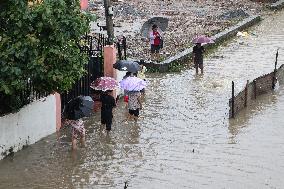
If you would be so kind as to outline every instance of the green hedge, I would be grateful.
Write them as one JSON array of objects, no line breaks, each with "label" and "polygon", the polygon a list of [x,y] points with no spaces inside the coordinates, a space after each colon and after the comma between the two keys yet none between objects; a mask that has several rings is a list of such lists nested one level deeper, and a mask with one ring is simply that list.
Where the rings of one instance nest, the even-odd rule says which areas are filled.
[{"label": "green hedge", "polygon": [[20,108],[13,101],[17,102],[18,94],[25,89],[27,80],[33,81],[34,90],[42,93],[56,91],[61,92],[70,89],[73,83],[84,74],[84,65],[87,61],[86,56],[80,53],[77,43],[80,37],[89,32],[89,24],[93,17],[81,12],[79,0],[44,0],[42,3],[31,6],[28,5],[27,1],[12,0],[0,1],[0,95],[8,95],[10,99],[11,109]]}]

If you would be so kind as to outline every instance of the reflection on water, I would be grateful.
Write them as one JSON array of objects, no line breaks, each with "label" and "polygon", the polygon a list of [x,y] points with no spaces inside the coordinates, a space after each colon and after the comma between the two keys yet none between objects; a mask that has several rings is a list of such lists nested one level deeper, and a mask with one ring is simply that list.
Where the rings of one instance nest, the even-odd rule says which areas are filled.
[{"label": "reflection on water", "polygon": [[274,91],[268,94],[263,94],[265,95],[260,96],[254,101],[252,101],[248,107],[239,113],[238,114],[235,119],[230,119],[229,122],[229,131],[231,135],[232,143],[234,143],[233,141],[236,136],[241,132],[242,128],[248,126],[249,124],[248,122],[255,117],[260,113],[269,108],[274,107],[278,100],[279,94],[280,96],[279,90],[283,90],[283,86],[282,88],[278,89],[278,91]]},{"label": "reflection on water", "polygon": [[247,80],[251,80],[261,75],[272,71],[277,47],[281,47],[279,58],[279,65],[284,63],[284,35],[284,12],[276,14],[274,19],[269,18],[248,33],[254,33],[245,38],[236,38],[230,43],[221,47],[212,55],[205,60],[205,74],[196,76],[194,70],[186,70],[178,74],[154,74],[148,75],[149,85],[140,119],[136,125],[132,122],[124,122],[126,111],[123,102],[116,108],[112,133],[108,136],[100,123],[100,114],[96,113],[92,118],[86,120],[87,148],[80,148],[73,154],[70,149],[70,138],[62,132],[59,142],[55,134],[20,152],[16,153],[14,157],[0,161],[0,188],[123,188],[125,180],[129,182],[129,188],[153,189],[164,188],[283,188],[284,183],[282,177],[284,173],[284,119],[282,119],[284,110],[284,91],[282,87],[272,95],[265,95],[259,98],[252,107],[240,113],[236,120],[228,120],[228,102],[231,90],[231,81],[236,81],[238,91],[243,88]]}]

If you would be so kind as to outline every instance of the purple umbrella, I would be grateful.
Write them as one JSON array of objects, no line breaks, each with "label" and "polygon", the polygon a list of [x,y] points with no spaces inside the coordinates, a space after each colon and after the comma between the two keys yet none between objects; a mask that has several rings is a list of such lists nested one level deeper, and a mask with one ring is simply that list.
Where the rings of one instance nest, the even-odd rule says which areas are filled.
[{"label": "purple umbrella", "polygon": [[147,84],[146,83],[145,81],[139,78],[135,77],[128,77],[126,78],[121,81],[120,82],[120,87],[125,90],[128,91],[139,91],[145,88]]},{"label": "purple umbrella", "polygon": [[192,43],[196,44],[199,43],[214,43],[214,41],[210,38],[203,35],[195,37],[192,41]]}]

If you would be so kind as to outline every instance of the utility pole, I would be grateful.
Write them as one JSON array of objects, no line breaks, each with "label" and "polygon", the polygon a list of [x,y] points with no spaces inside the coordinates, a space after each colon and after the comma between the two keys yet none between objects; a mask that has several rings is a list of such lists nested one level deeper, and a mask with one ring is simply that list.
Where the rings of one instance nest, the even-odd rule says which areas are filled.
[{"label": "utility pole", "polygon": [[112,18],[113,14],[113,10],[111,0],[104,0],[105,13],[106,21],[107,32],[109,43],[111,46],[114,42],[114,35],[113,20]]}]

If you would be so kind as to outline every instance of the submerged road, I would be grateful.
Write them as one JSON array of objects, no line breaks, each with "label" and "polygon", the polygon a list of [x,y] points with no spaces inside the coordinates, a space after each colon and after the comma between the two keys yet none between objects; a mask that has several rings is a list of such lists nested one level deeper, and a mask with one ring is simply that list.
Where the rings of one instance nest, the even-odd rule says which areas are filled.
[{"label": "submerged road", "polygon": [[233,189],[246,188],[261,189],[283,188],[284,162],[284,90],[283,86],[273,93],[261,96],[251,107],[242,112],[233,120],[228,120],[228,102],[231,92],[231,80],[236,82],[238,92],[242,89],[246,82],[266,73],[273,71],[276,49],[280,47],[278,64],[284,64],[284,11],[269,16],[257,26],[248,31],[249,37],[237,37],[219,48],[215,52],[205,59],[205,74],[201,76],[196,76],[193,69],[185,70],[180,73],[168,74],[148,74],[149,83],[140,119],[137,125],[131,122],[123,122],[126,111],[122,102],[116,109],[113,128],[109,137],[105,134],[104,129],[100,125],[100,115],[96,114],[86,121],[87,135],[87,147],[79,149],[77,153],[71,153],[70,148],[70,138],[61,135],[61,142],[57,142],[55,134],[15,154],[14,158],[6,158],[0,162],[0,188],[95,188],[116,189],[123,188],[124,182],[128,181],[129,188],[142,189],[170,189],[175,188],[182,189],[195,188],[214,189],[229,188]]}]

